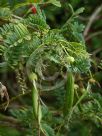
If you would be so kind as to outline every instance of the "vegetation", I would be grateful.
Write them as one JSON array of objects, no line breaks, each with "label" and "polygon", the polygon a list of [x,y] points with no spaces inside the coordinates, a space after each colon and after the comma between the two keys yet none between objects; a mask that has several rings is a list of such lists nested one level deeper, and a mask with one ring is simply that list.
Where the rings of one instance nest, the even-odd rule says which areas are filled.
[{"label": "vegetation", "polygon": [[[84,1],[79,0],[75,2],[74,0],[67,1],[49,0],[21,0],[23,1],[15,0],[14,1],[8,0],[1,0],[0,3],[0,82],[0,94],[1,98],[0,113],[0,136],[72,136],[100,136],[102,131],[102,117],[101,82],[102,65],[101,40],[102,40],[100,36],[102,32],[98,30],[102,27],[102,22],[97,21],[101,18],[100,12],[102,12],[102,5],[100,5],[100,0],[97,4],[98,8],[93,12],[94,6],[97,3],[93,1],[93,7],[91,3],[92,2]],[[92,13],[91,17],[86,17],[86,13]],[[86,2],[87,6],[83,4]],[[87,44],[89,47],[85,48]]]}]

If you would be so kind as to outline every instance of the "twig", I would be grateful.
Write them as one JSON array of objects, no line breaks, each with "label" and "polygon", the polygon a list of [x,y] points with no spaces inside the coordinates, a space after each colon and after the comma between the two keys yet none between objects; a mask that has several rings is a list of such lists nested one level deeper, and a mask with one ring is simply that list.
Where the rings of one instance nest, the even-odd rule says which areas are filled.
[{"label": "twig", "polygon": [[17,129],[18,130],[23,131],[27,128],[24,128],[21,121],[10,116],[6,116],[2,114],[0,114],[0,126],[2,126],[6,127],[4,126],[8,127],[12,127]]},{"label": "twig", "polygon": [[91,26],[99,13],[101,12],[102,8],[102,3],[93,13],[91,16],[87,25],[84,32],[84,36],[88,36],[87,35],[89,31]]},{"label": "twig", "polygon": [[64,79],[58,83],[54,83],[56,84],[52,86],[47,85],[49,86],[45,85],[47,86],[45,86],[38,83],[37,84],[37,88],[44,91],[50,91],[58,89],[65,85],[66,79]]},{"label": "twig", "polygon": [[102,47],[100,48],[99,48],[91,53],[93,56],[94,56],[101,51],[102,51]]},{"label": "twig", "polygon": [[[16,124],[20,123],[20,121],[10,116],[8,116],[0,114],[0,121],[9,122],[11,122],[11,124]],[[2,125],[3,125],[3,124],[2,123]]]},{"label": "twig", "polygon": [[[87,17],[83,16],[80,16],[79,14],[78,18],[83,21],[89,21],[90,17],[91,16],[85,16]],[[100,15],[96,17],[95,20],[97,20],[101,18],[102,16]]]},{"label": "twig", "polygon": [[102,34],[102,31],[98,31],[98,32],[93,33],[86,37],[85,40],[85,41],[89,41],[88,40],[93,38],[94,37]]},{"label": "twig", "polygon": [[[20,94],[17,96],[10,99],[9,102],[10,103],[15,100],[22,96],[29,94],[31,91],[32,90],[29,91],[24,94]],[[4,107],[7,103],[8,102],[4,102],[4,103],[0,105],[0,109],[3,109]]]},{"label": "twig", "polygon": [[13,13],[12,17],[14,17],[16,19],[23,20],[23,18],[15,15]]}]

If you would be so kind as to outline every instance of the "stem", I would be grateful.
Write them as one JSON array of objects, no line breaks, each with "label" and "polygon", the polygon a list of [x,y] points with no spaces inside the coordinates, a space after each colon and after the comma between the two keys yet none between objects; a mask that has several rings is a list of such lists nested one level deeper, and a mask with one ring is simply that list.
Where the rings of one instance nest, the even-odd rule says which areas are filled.
[{"label": "stem", "polygon": [[76,103],[73,107],[69,115],[68,121],[68,123],[70,119],[73,113],[73,112],[78,105],[79,103],[80,105],[80,103],[85,97],[89,91],[91,86],[90,85],[88,81],[88,85],[87,88],[83,94]]},{"label": "stem", "polygon": [[[40,102],[39,91],[38,94],[38,109],[37,110],[38,114],[37,112],[39,118],[39,115],[39,114]],[[39,121],[39,120],[38,118],[38,123]]]},{"label": "stem", "polygon": [[[17,96],[10,99],[9,102],[10,103],[16,100],[16,99],[20,99],[19,98],[28,94],[32,91],[30,90],[24,94],[22,94],[22,93]],[[8,102],[5,102],[0,105],[0,109],[3,109],[7,103]]]},{"label": "stem", "polygon": [[[78,108],[80,111],[81,113],[83,111],[81,103],[79,103]],[[78,94],[77,90],[75,90],[75,94],[78,101],[80,99]]]}]

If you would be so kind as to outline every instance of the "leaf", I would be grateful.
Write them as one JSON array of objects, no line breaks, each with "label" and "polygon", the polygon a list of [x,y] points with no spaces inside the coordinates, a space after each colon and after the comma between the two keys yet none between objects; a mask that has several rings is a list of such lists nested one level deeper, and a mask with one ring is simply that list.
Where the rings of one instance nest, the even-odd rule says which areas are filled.
[{"label": "leaf", "polygon": [[49,59],[54,62],[58,64],[59,64],[59,62],[54,56],[50,56],[50,58]]},{"label": "leaf", "polygon": [[5,52],[6,47],[2,45],[0,45],[0,54],[3,54],[4,50]]},{"label": "leaf", "polygon": [[14,11],[20,8],[31,4],[31,2],[26,2],[22,3],[19,3],[16,5],[15,6],[13,9],[13,11]]},{"label": "leaf", "polygon": [[40,0],[27,0],[27,1],[20,3],[16,4],[13,10],[14,11],[20,8],[25,6],[30,5],[33,3],[38,4],[42,1]]},{"label": "leaf", "polygon": [[82,7],[82,8],[77,9],[74,14],[75,16],[80,14],[84,12],[83,11],[86,9]]},{"label": "leaf", "polygon": [[0,18],[4,19],[8,19],[11,18],[12,13],[10,9],[5,7],[5,8],[0,7]]},{"label": "leaf", "polygon": [[74,10],[71,4],[68,4],[68,6],[72,14],[74,14]]},{"label": "leaf", "polygon": [[43,127],[41,128],[43,133],[47,136],[55,136],[54,130],[49,126],[47,126],[49,125],[44,123],[40,125]]},{"label": "leaf", "polygon": [[9,70],[8,64],[6,62],[2,62],[1,64],[0,62],[0,73],[5,72]]},{"label": "leaf", "polygon": [[61,3],[59,1],[55,0],[49,0],[48,3],[52,3],[54,5],[58,7],[61,7]]}]

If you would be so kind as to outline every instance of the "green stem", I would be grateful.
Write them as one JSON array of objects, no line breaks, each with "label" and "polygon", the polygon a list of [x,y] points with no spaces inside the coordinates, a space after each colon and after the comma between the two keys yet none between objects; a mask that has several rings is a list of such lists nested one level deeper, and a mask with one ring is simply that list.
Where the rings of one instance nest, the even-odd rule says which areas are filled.
[{"label": "green stem", "polygon": [[[81,113],[83,111],[81,103],[79,103],[78,107]],[[75,90],[75,94],[78,101],[80,99],[78,94],[77,90]]]}]

